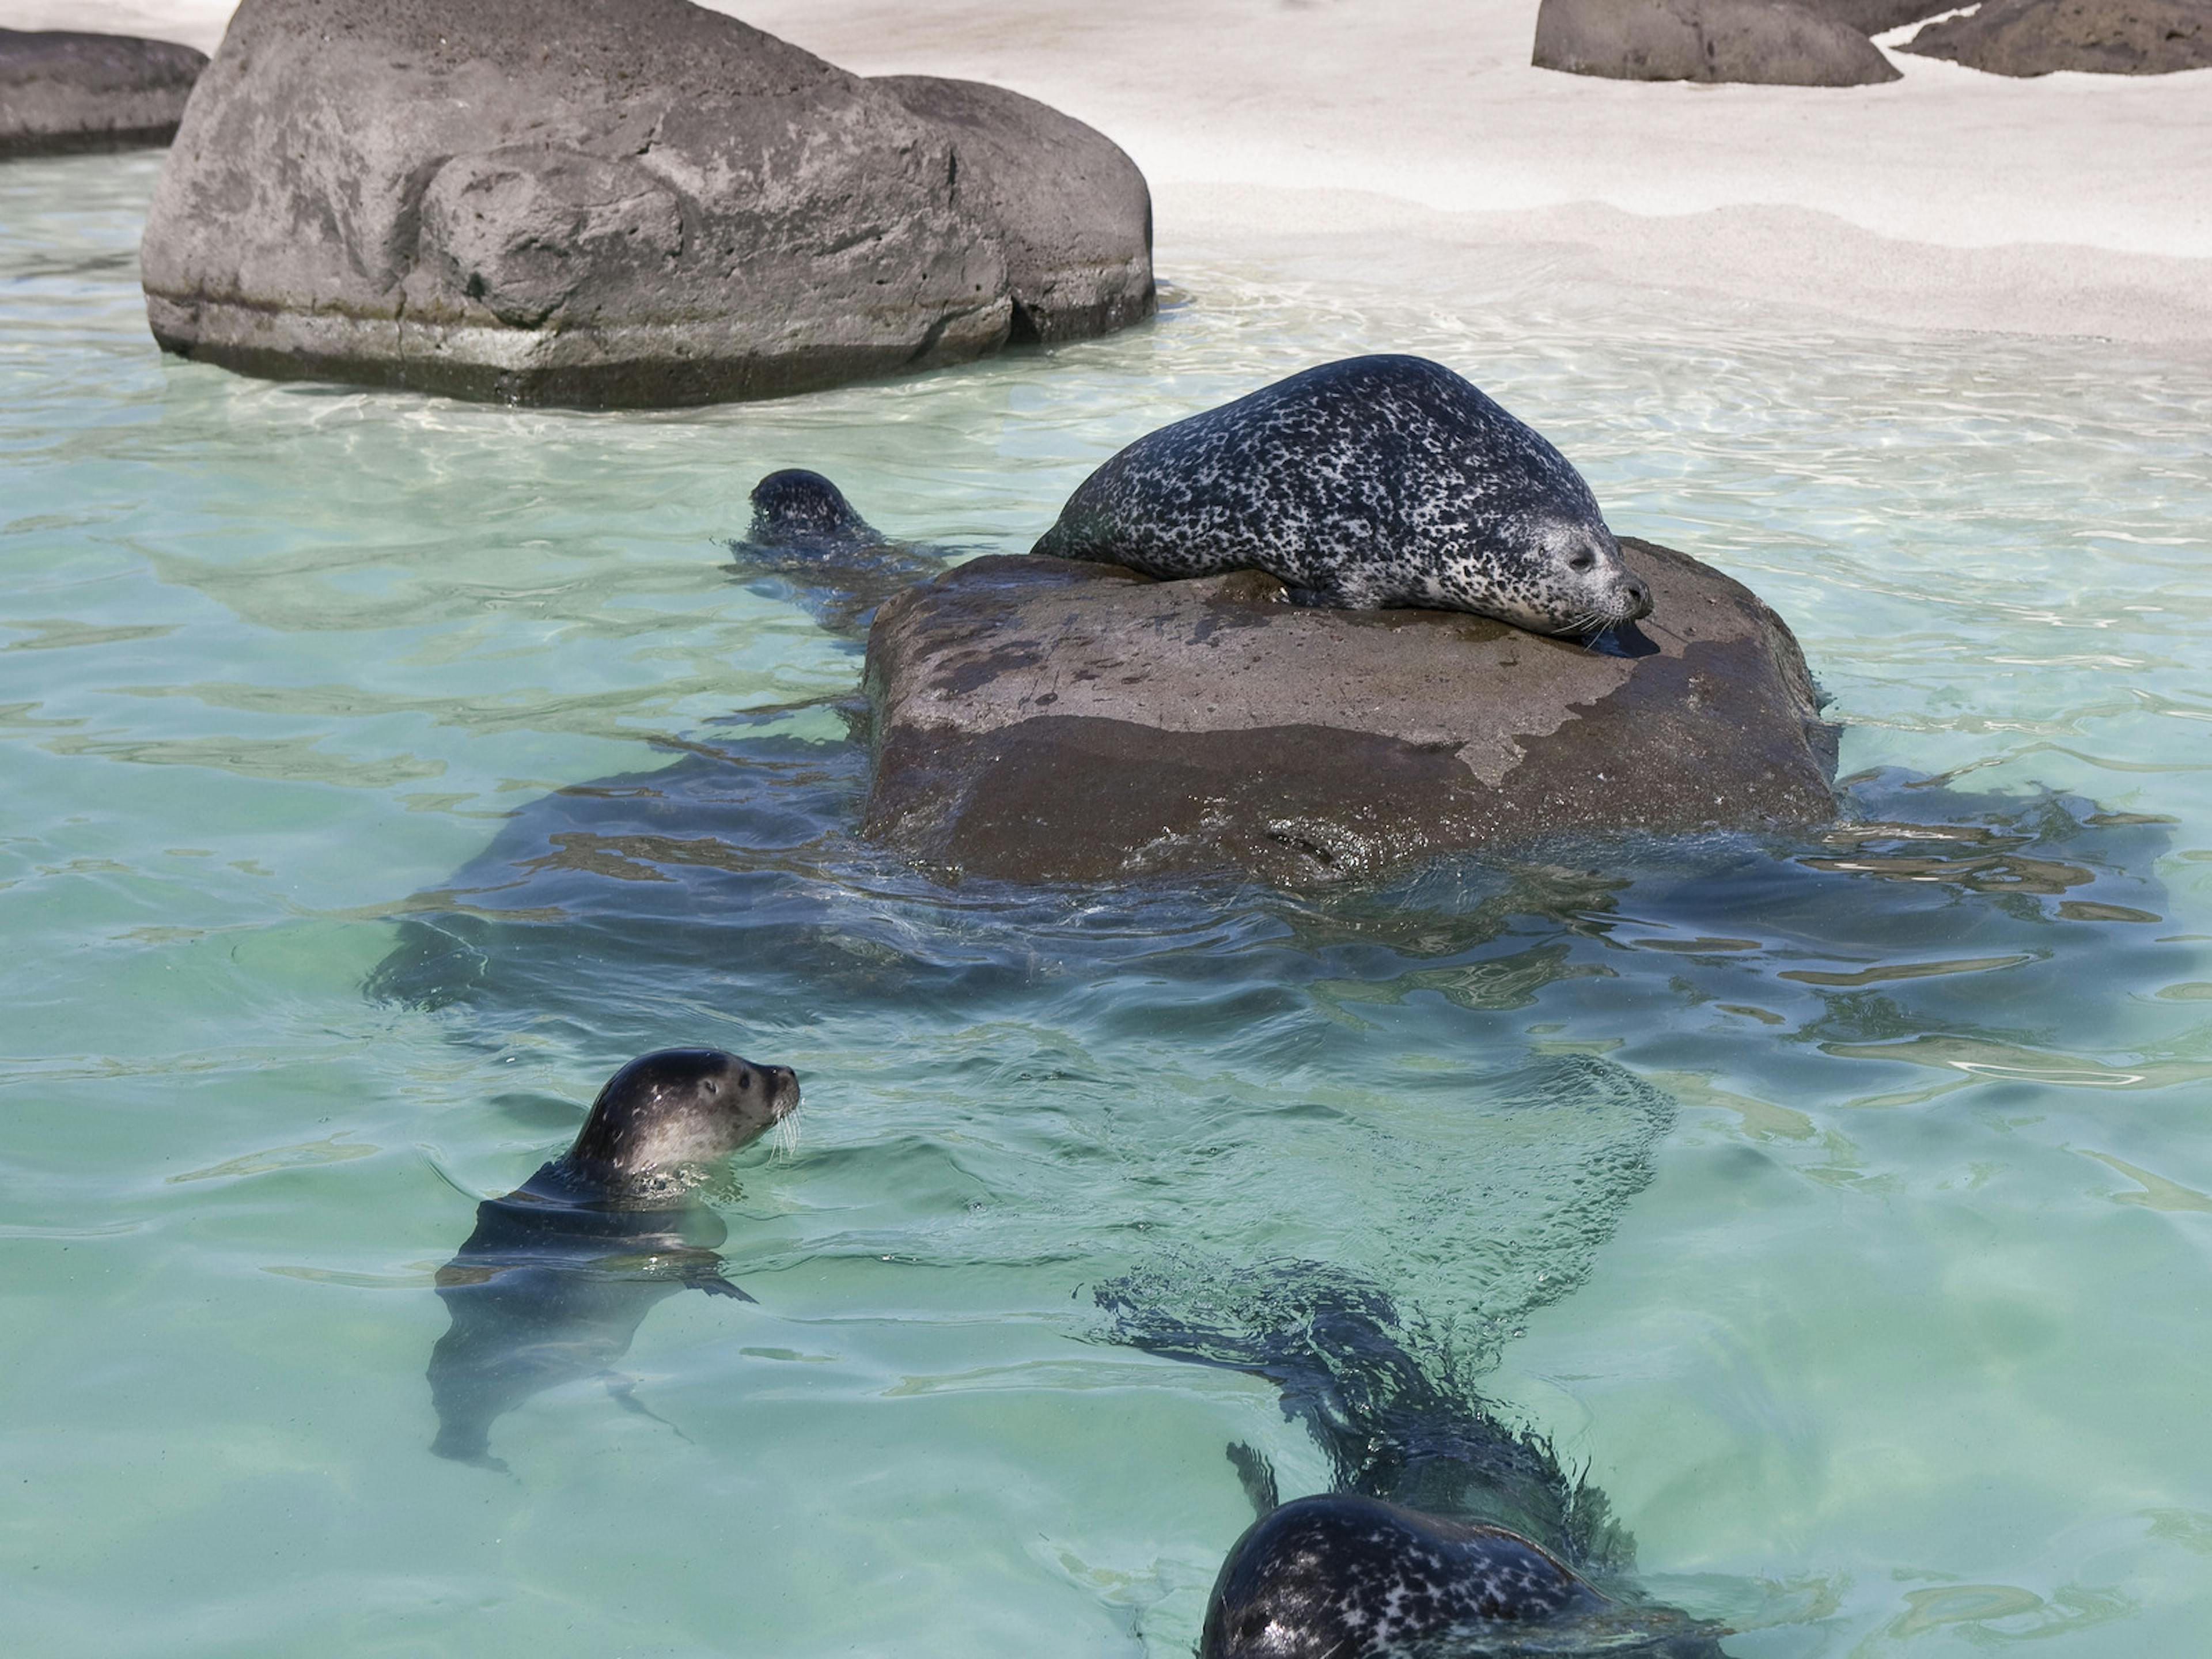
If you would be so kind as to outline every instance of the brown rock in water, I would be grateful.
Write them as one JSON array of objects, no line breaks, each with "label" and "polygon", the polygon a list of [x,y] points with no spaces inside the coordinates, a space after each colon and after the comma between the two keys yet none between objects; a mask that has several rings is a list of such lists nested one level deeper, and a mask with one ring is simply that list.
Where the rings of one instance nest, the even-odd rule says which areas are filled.
[{"label": "brown rock in water", "polygon": [[1537,67],[1612,78],[1841,87],[1899,80],[1899,72],[1861,30],[1814,5],[1791,3],[1787,0],[1541,0],[1531,62]]},{"label": "brown rock in water", "polygon": [[112,34],[0,28],[0,158],[161,145],[173,138],[196,81],[209,61],[203,53],[183,45]]},{"label": "brown rock in water", "polygon": [[1280,603],[1281,586],[1258,573],[1156,583],[1120,568],[1031,556],[977,559],[885,604],[871,633],[866,679],[874,716],[874,771],[866,831],[920,861],[956,873],[1026,881],[1093,881],[1142,873],[1226,871],[1293,886],[1364,874],[1429,854],[1533,843],[1565,833],[1626,830],[1662,832],[1825,823],[1834,817],[1832,740],[1800,651],[1786,626],[1747,589],[1686,555],[1622,538],[1624,556],[1651,585],[1656,605],[1629,655],[1613,655],[1460,612],[1310,610]]},{"label": "brown rock in water", "polygon": [[651,407],[774,396],[994,352],[1024,325],[1041,338],[1077,337],[1148,315],[1153,306],[1148,196],[1136,168],[1105,138],[1034,101],[959,83],[872,83],[722,14],[678,0],[244,0],[190,108],[152,201],[141,257],[149,325],[165,349],[254,374],[338,380],[526,403]]},{"label": "brown rock in water", "polygon": [[2212,0],[1990,0],[1972,14],[1929,25],[1899,49],[1997,74],[2029,78],[2064,70],[2115,74],[2160,74],[2212,67]]}]

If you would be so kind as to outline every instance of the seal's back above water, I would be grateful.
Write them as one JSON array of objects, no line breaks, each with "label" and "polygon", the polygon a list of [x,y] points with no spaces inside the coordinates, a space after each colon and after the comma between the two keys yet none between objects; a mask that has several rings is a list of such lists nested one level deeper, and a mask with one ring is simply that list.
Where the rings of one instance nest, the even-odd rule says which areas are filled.
[{"label": "seal's back above water", "polygon": [[1034,552],[1057,557],[1119,564],[1158,578],[1194,577],[1257,568],[1283,580],[1298,603],[1346,608],[1417,607],[1475,611],[1546,634],[1591,634],[1650,613],[1650,590],[1626,565],[1587,483],[1556,448],[1455,373],[1418,356],[1373,355],[1323,365],[1146,435],[1106,462],[1078,489]]}]

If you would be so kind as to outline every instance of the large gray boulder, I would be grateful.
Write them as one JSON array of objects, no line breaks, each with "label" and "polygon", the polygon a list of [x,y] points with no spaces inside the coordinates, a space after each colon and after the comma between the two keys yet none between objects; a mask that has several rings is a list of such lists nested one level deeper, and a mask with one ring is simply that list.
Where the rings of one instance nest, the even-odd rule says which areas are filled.
[{"label": "large gray boulder", "polygon": [[[1104,138],[1032,101],[982,89],[875,85],[716,11],[665,0],[245,0],[192,102],[155,191],[141,254],[150,325],[165,349],[252,374],[343,380],[524,402],[656,406],[786,393],[980,356],[1015,335],[1066,338],[1143,317],[1152,307],[1148,198],[1137,170]],[[915,112],[942,103],[974,113],[963,120]],[[1025,175],[1018,150],[1025,138],[1037,148]]]},{"label": "large gray boulder", "polygon": [[1844,24],[1871,37],[1956,9],[1955,0],[1794,0],[1805,9]]},{"label": "large gray boulder", "polygon": [[1541,0],[1531,62],[1539,67],[1612,78],[1841,87],[1896,81],[1899,74],[1862,30],[1838,18],[1787,0]]},{"label": "large gray boulder", "polygon": [[209,61],[204,54],[179,44],[110,34],[0,28],[0,158],[157,145],[171,141],[195,82]]},{"label": "large gray boulder", "polygon": [[1094,130],[1035,100],[985,83],[921,76],[886,76],[870,83],[890,93],[910,112],[950,134],[954,146],[963,197],[1000,231],[1013,307],[1012,339],[1048,343],[1106,333],[1149,316],[1155,307],[1150,198],[1144,177],[1120,149]]},{"label": "large gray boulder", "polygon": [[1461,612],[1316,610],[1284,605],[1280,585],[1257,572],[1159,583],[1117,568],[1031,556],[974,560],[885,604],[870,633],[866,673],[875,744],[866,831],[920,862],[949,872],[1017,880],[1097,881],[1141,873],[1226,871],[1294,886],[1367,873],[1426,854],[1520,846],[1574,832],[1820,823],[1833,818],[1833,741],[1799,649],[1784,624],[1746,588],[1682,554],[1624,538],[1623,554],[1654,590],[1655,611],[1628,655],[1613,655]]},{"label": "large gray boulder", "polygon": [[2212,67],[2212,0],[1989,0],[1970,15],[1929,25],[1900,49],[2000,75],[2025,77],[2065,70],[2119,74],[2160,74]]}]

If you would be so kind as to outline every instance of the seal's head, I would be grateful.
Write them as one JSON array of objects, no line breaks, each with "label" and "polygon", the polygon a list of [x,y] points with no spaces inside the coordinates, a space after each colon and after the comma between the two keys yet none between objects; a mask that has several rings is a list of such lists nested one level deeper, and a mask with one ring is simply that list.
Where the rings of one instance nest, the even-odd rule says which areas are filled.
[{"label": "seal's head", "polygon": [[759,1065],[724,1051],[680,1048],[652,1053],[626,1064],[603,1086],[566,1160],[572,1168],[634,1179],[711,1162],[751,1143],[797,1108],[800,1095],[795,1075],[787,1066]]},{"label": "seal's head", "polygon": [[1530,526],[1534,564],[1541,574],[1538,595],[1525,614],[1504,618],[1538,633],[1574,636],[1594,635],[1651,614],[1653,601],[1649,584],[1628,568],[1613,535],[1593,511],[1586,514],[1542,516]]},{"label": "seal's head", "polygon": [[756,485],[750,497],[755,514],[745,539],[758,546],[779,548],[808,544],[872,545],[883,539],[858,514],[832,482],[818,473],[801,469],[788,469],[767,475]]}]

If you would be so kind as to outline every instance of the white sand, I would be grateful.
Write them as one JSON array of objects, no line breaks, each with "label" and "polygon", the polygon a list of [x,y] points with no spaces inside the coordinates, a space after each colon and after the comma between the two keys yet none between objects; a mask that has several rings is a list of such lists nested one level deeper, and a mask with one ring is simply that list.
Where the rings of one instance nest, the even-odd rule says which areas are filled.
[{"label": "white sand", "polygon": [[[1357,265],[1364,276],[1429,294],[1472,262],[1562,270],[1601,283],[1815,309],[1867,324],[2103,336],[2143,342],[2212,343],[2212,70],[2158,78],[2064,75],[2018,82],[1893,52],[1905,79],[1880,88],[1826,89],[1619,83],[1530,68],[1533,0],[717,0],[720,7],[860,73],[921,72],[988,80],[1032,94],[1101,127],[1133,155],[1155,188],[1160,261],[1243,255]],[[228,7],[204,0],[0,0],[0,24],[147,32],[213,48]]]}]

